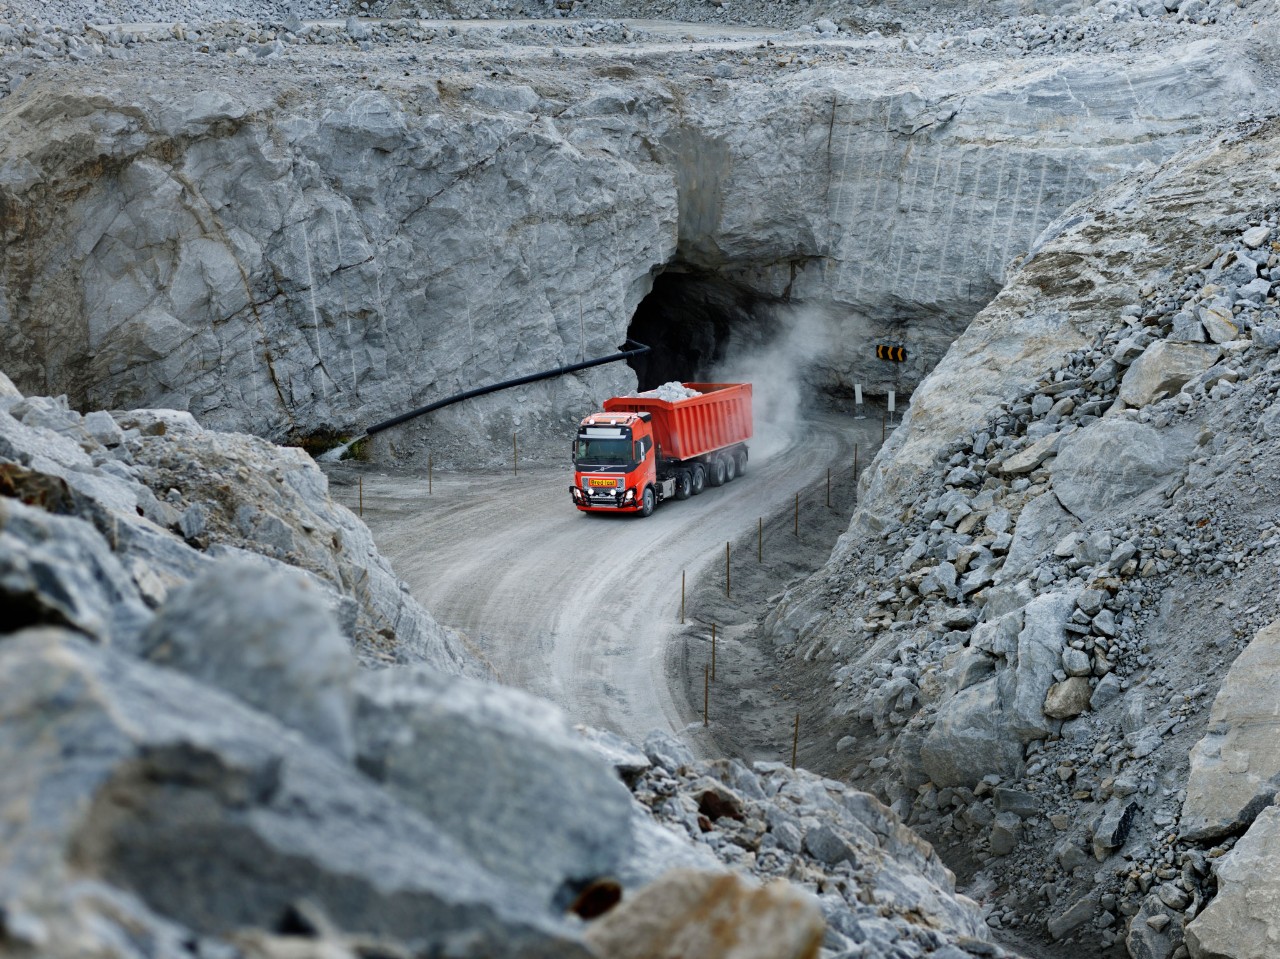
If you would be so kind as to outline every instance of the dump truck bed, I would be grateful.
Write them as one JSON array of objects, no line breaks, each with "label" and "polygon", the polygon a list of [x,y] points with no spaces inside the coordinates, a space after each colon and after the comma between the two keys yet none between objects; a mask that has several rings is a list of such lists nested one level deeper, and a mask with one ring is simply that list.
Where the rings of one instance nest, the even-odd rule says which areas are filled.
[{"label": "dump truck bed", "polygon": [[654,436],[664,457],[680,460],[690,459],[747,441],[753,435],[752,401],[752,386],[748,383],[683,383],[686,388],[696,391],[703,395],[675,401],[646,397],[614,397],[605,401],[603,407],[606,412],[651,413]]}]

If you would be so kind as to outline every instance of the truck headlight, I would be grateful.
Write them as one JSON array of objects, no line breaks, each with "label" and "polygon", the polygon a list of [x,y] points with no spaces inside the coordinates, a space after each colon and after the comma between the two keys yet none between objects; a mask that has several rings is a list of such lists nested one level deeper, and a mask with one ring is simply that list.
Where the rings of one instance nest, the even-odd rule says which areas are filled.
[{"label": "truck headlight", "polygon": [[629,488],[624,495],[623,500],[624,504],[634,502],[636,496],[636,492],[635,488]]}]

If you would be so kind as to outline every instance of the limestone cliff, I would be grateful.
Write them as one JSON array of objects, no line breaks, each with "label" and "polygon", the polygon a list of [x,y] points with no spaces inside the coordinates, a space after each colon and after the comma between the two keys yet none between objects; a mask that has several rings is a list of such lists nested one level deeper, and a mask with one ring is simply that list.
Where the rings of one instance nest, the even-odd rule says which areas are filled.
[{"label": "limestone cliff", "polygon": [[[213,58],[192,58],[177,41],[153,44],[121,62],[52,65],[0,104],[6,131],[0,162],[5,252],[0,263],[0,333],[6,370],[23,389],[67,394],[78,408],[156,405],[189,410],[201,423],[278,438],[352,432],[409,407],[484,383],[614,351],[658,271],[693,271],[769,300],[810,304],[830,320],[829,334],[813,346],[809,383],[833,393],[911,388],[1001,285],[1010,261],[1067,205],[1121,175],[1157,163],[1203,131],[1206,116],[1232,114],[1263,98],[1251,59],[1226,38],[1141,56],[1006,61],[970,54],[937,60],[871,40],[806,55],[806,47],[741,44],[714,70],[697,54],[592,51],[435,48],[394,33],[370,54],[339,36],[332,62],[290,53],[229,71]],[[382,455],[421,452],[498,459],[512,431],[560,440],[584,408],[630,383],[625,367],[608,367],[456,408],[398,432]],[[909,347],[905,368],[876,364],[869,347],[884,338]],[[178,62],[184,72],[157,94],[149,76]]]}]

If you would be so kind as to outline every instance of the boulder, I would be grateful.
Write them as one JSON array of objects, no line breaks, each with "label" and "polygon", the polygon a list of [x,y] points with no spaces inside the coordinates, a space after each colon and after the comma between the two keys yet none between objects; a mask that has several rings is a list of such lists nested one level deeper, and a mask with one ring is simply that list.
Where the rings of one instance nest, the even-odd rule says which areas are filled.
[{"label": "boulder", "polygon": [[1089,681],[1086,675],[1072,675],[1067,680],[1053,684],[1047,693],[1043,708],[1044,713],[1052,719],[1063,720],[1078,716],[1089,708],[1091,692]]},{"label": "boulder", "polygon": [[1022,743],[1046,736],[1052,731],[1052,724],[1046,720],[1043,708],[1056,672],[1059,668],[1065,641],[1064,627],[1075,609],[1079,589],[1069,589],[1036,597],[1025,609],[1023,628],[1019,635],[1017,658],[1014,668],[1014,689],[1007,703],[1009,732]]},{"label": "boulder", "polygon": [[940,701],[934,721],[920,746],[920,760],[924,771],[937,786],[971,786],[991,772],[1009,778],[1021,768],[1025,743],[1050,734],[1053,722],[1045,717],[1043,707],[1064,649],[1064,627],[1076,606],[1078,588],[1037,596],[1019,613],[1008,613],[993,624],[981,624],[974,634],[974,644],[1002,655],[1007,665],[990,678],[959,689]]},{"label": "boulder", "polygon": [[1205,841],[1235,832],[1247,825],[1260,810],[1271,803],[1280,787],[1280,719],[1275,706],[1280,700],[1280,619],[1259,630],[1232,664],[1212,705],[1206,734],[1191,751],[1189,775],[1181,819],[1182,836],[1192,841]]},{"label": "boulder", "polygon": [[[36,625],[66,626],[100,642],[131,643],[142,630],[150,615],[134,582],[99,532],[89,523],[73,516],[58,516],[8,497],[0,499],[0,605],[3,609],[0,634]],[[38,486],[41,496],[56,496],[70,508],[73,498],[69,490],[54,478],[0,463],[0,483],[15,484],[33,494]]]},{"label": "boulder", "polygon": [[1219,346],[1158,340],[1149,346],[1139,358],[1132,363],[1121,382],[1118,398],[1122,405],[1141,407],[1153,402],[1161,393],[1175,394],[1190,380],[1216,363],[1221,355]]},{"label": "boulder", "polygon": [[757,888],[735,875],[678,870],[666,875],[588,926],[585,939],[600,955],[616,959],[768,959],[817,959],[824,934],[824,922],[814,900],[782,880]]},{"label": "boulder", "polygon": [[1272,959],[1280,954],[1280,926],[1275,919],[1280,913],[1280,872],[1276,866],[1280,859],[1280,807],[1272,806],[1261,813],[1231,851],[1217,860],[1214,868],[1219,893],[1186,929],[1186,941],[1193,959],[1215,959],[1226,956],[1236,959]]},{"label": "boulder", "polygon": [[1064,509],[1057,495],[1051,489],[1027,503],[1018,519],[1004,565],[997,577],[997,581],[1003,583],[1018,579],[1030,571],[1055,544],[1079,527],[1079,521]]},{"label": "boulder", "polygon": [[1136,801],[1113,797],[1104,808],[1103,812],[1095,826],[1092,847],[1095,858],[1099,862],[1103,861],[1115,850],[1123,846],[1126,841],[1141,807]]},{"label": "boulder", "polygon": [[1170,909],[1153,893],[1145,897],[1137,913],[1130,922],[1125,942],[1130,959],[1168,959],[1182,944],[1184,936],[1184,918]]},{"label": "boulder", "polygon": [[1198,317],[1210,340],[1217,345],[1237,339],[1241,330],[1234,318],[1232,309],[1227,303],[1223,302],[1199,308],[1197,313]]},{"label": "boulder", "polygon": [[1132,509],[1140,497],[1159,488],[1184,466],[1191,444],[1172,431],[1161,432],[1150,426],[1123,419],[1105,419],[1075,433],[1064,441],[1052,469],[1054,491],[1063,506],[1086,524],[1102,516],[1112,517]]},{"label": "boulder", "polygon": [[441,826],[465,848],[472,859],[535,890],[548,903],[564,885],[616,873],[632,846],[632,796],[614,772],[580,737],[558,707],[524,693],[477,680],[446,677],[422,668],[400,668],[362,674],[357,681],[356,729],[359,767],[407,804]]},{"label": "boulder", "polygon": [[1041,438],[999,464],[998,470],[1002,475],[1013,476],[1030,473],[1052,455],[1056,454],[1062,440],[1073,431],[1074,426]]},{"label": "boulder", "polygon": [[[0,804],[7,812],[0,876],[7,914],[43,925],[43,956],[104,954],[114,916],[109,896],[127,895],[138,908],[199,935],[223,936],[250,928],[274,931],[299,900],[310,900],[341,932],[374,934],[413,943],[417,952],[474,957],[588,957],[577,935],[549,912],[541,898],[504,875],[485,870],[446,831],[399,803],[372,782],[264,713],[182,675],[86,642],[67,630],[30,630],[0,642]],[[104,894],[83,899],[81,880],[94,879]]]},{"label": "boulder", "polygon": [[354,757],[350,683],[356,669],[347,640],[339,631],[321,592],[298,572],[286,569],[264,570],[258,564],[231,559],[221,561],[190,584],[171,593],[145,631],[140,642],[140,653],[152,662],[187,673],[267,713],[348,761]]}]

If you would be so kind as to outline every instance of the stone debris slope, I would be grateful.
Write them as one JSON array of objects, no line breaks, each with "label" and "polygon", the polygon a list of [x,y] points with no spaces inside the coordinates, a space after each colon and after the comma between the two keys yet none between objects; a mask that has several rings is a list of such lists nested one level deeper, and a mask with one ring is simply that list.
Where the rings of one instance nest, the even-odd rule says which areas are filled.
[{"label": "stone debris slope", "polygon": [[[328,500],[325,480],[307,455],[250,437],[203,430],[188,414],[164,410],[77,414],[60,399],[23,396],[0,376],[0,791],[6,816],[0,864],[0,956],[275,957],[289,955],[614,956],[620,939],[638,949],[636,927],[714,957],[1002,956],[986,939],[977,905],[955,894],[953,878],[928,847],[872,798],[802,773],[730,763],[695,765],[683,745],[660,735],[640,751],[603,733],[577,731],[555,706],[475,678],[482,669],[402,591],[356,516]],[[695,919],[702,909],[746,922],[744,937]],[[580,919],[604,912],[610,920],[598,928]]]},{"label": "stone debris slope", "polygon": [[784,599],[767,626],[781,650],[827,678],[828,729],[841,738],[854,784],[871,786],[936,843],[989,905],[988,923],[1072,957],[1122,943],[1131,956],[1274,954],[1274,825],[1266,810],[1277,790],[1274,740],[1250,710],[1273,697],[1268,672],[1280,599],[1275,589],[1280,375],[1280,124],[1252,124],[1079,206],[1033,248],[1019,276],[979,318],[915,395],[911,412],[863,481],[863,505],[827,569]]}]

